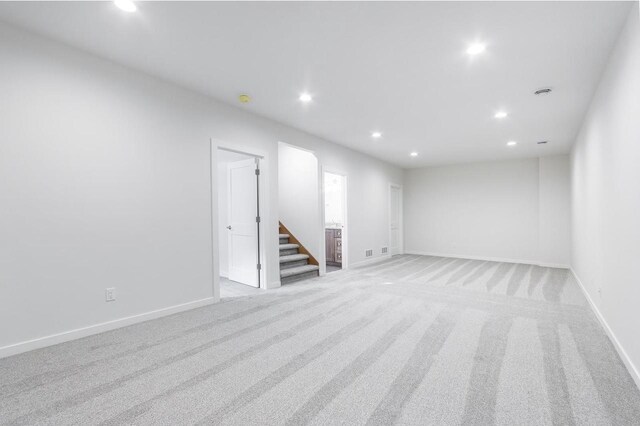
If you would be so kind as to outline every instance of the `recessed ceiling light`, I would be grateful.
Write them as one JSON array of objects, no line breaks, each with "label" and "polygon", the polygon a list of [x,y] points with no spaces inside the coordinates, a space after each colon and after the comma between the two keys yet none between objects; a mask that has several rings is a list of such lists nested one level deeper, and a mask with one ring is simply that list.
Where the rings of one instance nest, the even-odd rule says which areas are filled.
[{"label": "recessed ceiling light", "polygon": [[484,52],[486,48],[486,45],[482,43],[472,43],[468,48],[466,52],[470,55],[477,55]]},{"label": "recessed ceiling light", "polygon": [[241,94],[240,96],[239,94],[238,100],[242,103],[249,103],[251,100],[250,96],[246,94]]},{"label": "recessed ceiling light", "polygon": [[300,94],[299,99],[302,102],[307,103],[312,101],[312,97],[310,93],[305,92]]},{"label": "recessed ceiling light", "polygon": [[505,111],[499,111],[495,113],[494,117],[498,119],[502,119],[507,117],[508,115],[509,114]]},{"label": "recessed ceiling light", "polygon": [[411,152],[410,155],[411,157],[415,157],[419,155],[418,154],[417,152]]},{"label": "recessed ceiling light", "polygon": [[517,144],[517,142],[515,141],[508,141],[506,145],[510,147],[516,146]]},{"label": "recessed ceiling light", "polygon": [[382,133],[380,132],[372,132],[371,137],[375,139],[381,138],[382,137]]},{"label": "recessed ceiling light", "polygon": [[127,12],[134,12],[138,9],[137,8],[133,1],[129,0],[114,0],[115,5],[120,9]]}]

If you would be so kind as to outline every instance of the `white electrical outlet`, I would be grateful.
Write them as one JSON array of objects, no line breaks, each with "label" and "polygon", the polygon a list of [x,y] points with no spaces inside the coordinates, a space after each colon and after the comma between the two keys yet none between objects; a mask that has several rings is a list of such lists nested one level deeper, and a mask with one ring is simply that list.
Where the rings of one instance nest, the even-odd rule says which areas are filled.
[{"label": "white electrical outlet", "polygon": [[105,296],[106,302],[116,301],[115,300],[115,288],[106,288],[105,291]]}]

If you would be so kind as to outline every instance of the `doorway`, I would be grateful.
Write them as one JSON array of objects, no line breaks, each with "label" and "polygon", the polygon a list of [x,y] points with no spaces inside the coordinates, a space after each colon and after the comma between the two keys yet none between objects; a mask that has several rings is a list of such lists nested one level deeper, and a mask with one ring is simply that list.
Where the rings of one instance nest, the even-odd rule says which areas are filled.
[{"label": "doorway", "polygon": [[260,162],[259,158],[247,154],[230,151],[219,148],[217,157],[218,161],[217,168],[219,187],[218,196],[220,293],[221,297],[241,296],[255,293],[260,287],[260,236],[259,176]]},{"label": "doorway", "polygon": [[346,267],[346,239],[347,235],[346,222],[347,215],[346,214],[346,176],[341,174],[326,171],[323,173],[324,219],[325,253],[326,271],[328,273],[335,272]]},{"label": "doorway", "polygon": [[403,228],[402,215],[403,217],[402,208],[402,188],[400,185],[390,184],[389,189],[389,233],[390,255],[403,254]]}]

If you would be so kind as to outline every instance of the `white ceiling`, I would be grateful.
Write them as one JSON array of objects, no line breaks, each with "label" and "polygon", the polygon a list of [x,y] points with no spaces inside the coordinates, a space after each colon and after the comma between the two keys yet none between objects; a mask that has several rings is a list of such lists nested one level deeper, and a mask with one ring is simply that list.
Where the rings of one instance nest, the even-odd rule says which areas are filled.
[{"label": "white ceiling", "polygon": [[[29,2],[23,3],[1,2],[0,19],[81,48],[239,106],[237,95],[248,92],[254,101],[240,107],[404,167],[528,157],[568,152],[610,51],[632,2],[439,2],[435,3],[353,2],[257,2],[138,2],[138,11],[132,15],[121,11],[110,2]],[[471,59],[465,52],[469,43],[477,40],[487,43],[487,52]],[[542,86],[554,87],[553,94],[543,97],[533,96],[533,91]],[[302,105],[297,98],[305,90],[315,95],[312,104]],[[498,109],[506,109],[511,115],[501,122],[492,117]],[[378,129],[384,138],[374,141],[369,134]],[[516,148],[506,148],[507,140],[518,140]],[[409,152],[418,151],[420,156],[410,159]],[[536,145],[539,140],[549,140],[548,145]]]}]

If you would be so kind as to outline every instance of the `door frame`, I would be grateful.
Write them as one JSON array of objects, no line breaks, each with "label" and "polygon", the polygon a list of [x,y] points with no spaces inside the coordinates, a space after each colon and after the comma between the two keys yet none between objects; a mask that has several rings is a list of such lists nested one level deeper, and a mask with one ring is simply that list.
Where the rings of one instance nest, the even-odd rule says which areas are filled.
[{"label": "door frame", "polygon": [[[227,207],[228,229],[231,229],[231,225],[233,221],[231,213],[232,209],[232,197],[231,170],[239,163],[244,163],[243,167],[252,167],[252,175],[254,180],[251,186],[255,185],[255,190],[256,198],[253,200],[255,205],[255,211],[252,217],[251,224],[251,228],[255,227],[255,242],[256,256],[255,260],[256,264],[261,264],[260,249],[260,237],[259,233],[261,228],[261,223],[255,219],[260,216],[260,195],[259,197],[260,159],[257,157],[251,157],[247,156],[244,160],[240,160],[236,162],[227,163],[227,186],[225,189],[227,192]],[[228,254],[228,270],[229,278],[231,281],[232,269],[232,240],[230,237],[227,242]],[[259,271],[254,269],[252,274],[257,280],[257,286],[240,282],[255,288],[260,288],[261,279]],[[257,170],[259,174],[253,174]],[[233,233],[232,229],[229,238]]]},{"label": "door frame", "polygon": [[342,176],[344,180],[343,202],[344,214],[344,222],[342,232],[342,270],[348,269],[349,261],[349,257],[348,253],[349,241],[348,210],[348,175],[346,172],[321,165],[320,170],[319,182],[320,188],[320,204],[321,212],[320,216],[321,220],[321,234],[320,275],[326,275],[326,252],[325,229],[325,187],[324,183],[325,173],[329,173]]},{"label": "door frame", "polygon": [[389,247],[389,251],[388,255],[391,256],[394,254],[391,251],[391,208],[392,210],[391,201],[391,191],[395,188],[399,190],[399,225],[398,223],[399,231],[399,252],[396,254],[404,254],[404,238],[403,203],[403,186],[395,183],[389,182],[388,189],[388,225]]},{"label": "door frame", "polygon": [[211,198],[210,203],[211,207],[210,216],[211,220],[212,268],[212,282],[214,302],[218,302],[220,297],[219,231],[218,220],[218,195],[220,190],[226,190],[226,188],[220,188],[217,180],[218,150],[224,150],[250,156],[258,159],[260,172],[258,179],[258,211],[261,219],[258,230],[258,248],[261,267],[259,275],[260,288],[263,289],[272,287],[268,282],[269,263],[270,257],[267,251],[267,229],[271,223],[270,212],[269,182],[268,177],[269,167],[268,154],[264,151],[233,143],[226,142],[211,138],[209,146],[210,152],[210,192]]}]

